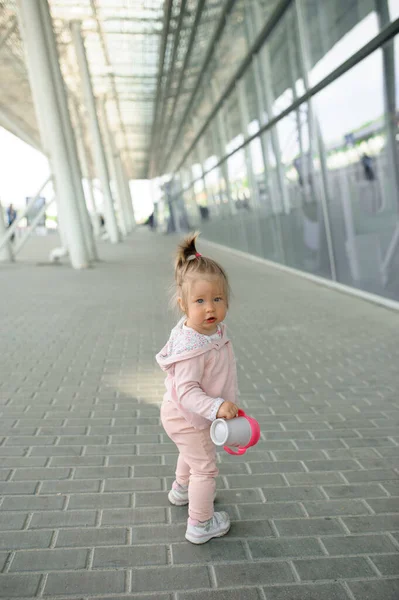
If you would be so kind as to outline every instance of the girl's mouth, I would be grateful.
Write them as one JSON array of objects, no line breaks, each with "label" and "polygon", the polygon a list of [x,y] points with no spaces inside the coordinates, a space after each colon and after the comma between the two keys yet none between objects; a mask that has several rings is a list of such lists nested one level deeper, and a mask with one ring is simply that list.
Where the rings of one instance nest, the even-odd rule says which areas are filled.
[{"label": "girl's mouth", "polygon": [[215,318],[211,317],[213,318],[209,318],[206,320],[208,323],[212,323],[216,321],[216,318]]}]

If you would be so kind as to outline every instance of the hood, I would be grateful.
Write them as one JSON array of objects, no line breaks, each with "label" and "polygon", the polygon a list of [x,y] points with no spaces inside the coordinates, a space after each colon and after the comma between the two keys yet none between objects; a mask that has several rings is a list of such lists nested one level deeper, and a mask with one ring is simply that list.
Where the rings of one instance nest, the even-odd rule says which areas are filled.
[{"label": "hood", "polygon": [[172,330],[169,340],[159,353],[156,355],[156,359],[161,368],[166,371],[177,362],[203,354],[213,347],[222,346],[228,342],[226,331],[226,327],[223,323],[219,324],[220,332],[220,342],[210,342],[207,336],[199,333],[191,329],[186,329],[182,327],[187,317],[183,317]]}]

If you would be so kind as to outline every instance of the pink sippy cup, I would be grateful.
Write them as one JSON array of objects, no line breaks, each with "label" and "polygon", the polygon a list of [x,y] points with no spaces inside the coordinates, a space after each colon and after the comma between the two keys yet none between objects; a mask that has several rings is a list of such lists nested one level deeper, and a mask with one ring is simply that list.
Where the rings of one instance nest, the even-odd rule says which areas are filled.
[{"label": "pink sippy cup", "polygon": [[225,451],[233,455],[243,455],[249,447],[256,445],[260,438],[260,427],[257,421],[253,418],[247,415],[244,411],[240,409],[236,418],[227,420],[221,418],[217,419],[212,423],[210,433],[213,443],[217,446],[223,446]]}]

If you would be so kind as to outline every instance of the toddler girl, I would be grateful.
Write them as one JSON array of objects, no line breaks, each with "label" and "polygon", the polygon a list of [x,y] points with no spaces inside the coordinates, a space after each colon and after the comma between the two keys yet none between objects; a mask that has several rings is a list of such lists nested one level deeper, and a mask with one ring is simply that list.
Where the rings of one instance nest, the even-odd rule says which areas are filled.
[{"label": "toddler girl", "polygon": [[210,437],[210,425],[217,418],[231,419],[238,416],[237,396],[238,392],[235,360],[231,343],[228,339],[223,321],[226,315],[229,303],[229,285],[225,271],[217,262],[198,253],[195,245],[198,234],[190,234],[179,247],[175,264],[176,300],[184,315],[174,328],[166,345],[156,356],[157,361],[166,374],[166,391],[161,409],[161,418],[165,431],[177,446],[179,453],[176,470],[176,479],[168,496],[170,503],[178,506],[189,505],[189,515],[185,538],[195,544],[203,544],[212,538],[224,536],[230,530],[230,519],[226,512],[214,512],[215,481],[218,471],[216,464],[216,449]]}]

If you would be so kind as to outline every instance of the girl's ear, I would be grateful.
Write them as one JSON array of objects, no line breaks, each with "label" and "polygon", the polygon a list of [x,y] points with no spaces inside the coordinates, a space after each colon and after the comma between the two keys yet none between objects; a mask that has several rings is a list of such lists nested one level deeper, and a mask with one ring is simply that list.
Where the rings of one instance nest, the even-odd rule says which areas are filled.
[{"label": "girl's ear", "polygon": [[182,312],[185,313],[186,311],[183,301],[184,300],[180,297],[178,297],[177,300],[179,306]]}]

